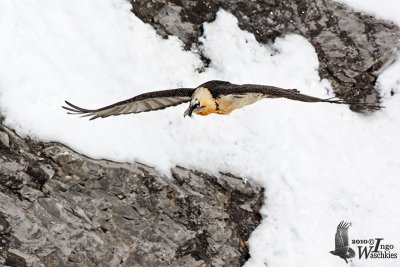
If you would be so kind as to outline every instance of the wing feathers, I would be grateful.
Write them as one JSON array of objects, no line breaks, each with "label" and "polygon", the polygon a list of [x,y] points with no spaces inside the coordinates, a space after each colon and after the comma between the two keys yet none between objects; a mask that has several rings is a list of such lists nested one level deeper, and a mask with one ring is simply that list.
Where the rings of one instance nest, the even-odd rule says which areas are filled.
[{"label": "wing feathers", "polygon": [[342,221],[338,225],[335,237],[335,249],[345,248],[347,249],[349,245],[348,238],[348,232],[349,226],[352,224]]},{"label": "wing feathers", "polygon": [[155,98],[156,99],[151,99],[149,100],[149,104],[151,105],[153,109],[158,109],[160,107],[164,106],[162,103]]},{"label": "wing feathers", "polygon": [[277,97],[281,97],[293,100],[305,102],[322,102],[340,104],[348,104],[362,107],[366,107],[376,109],[381,108],[375,104],[363,103],[359,103],[351,102],[336,98],[332,98],[324,99],[303,94],[302,94],[296,89],[284,89],[276,87],[270,86],[246,85],[243,86],[250,89],[261,91],[259,92],[263,93],[266,97],[270,97],[272,98]]},{"label": "wing feathers", "polygon": [[271,86],[251,84],[247,84],[239,85],[228,83],[224,83],[218,87],[213,94],[214,97],[217,97],[221,95],[236,94],[257,93],[261,93],[264,97],[269,98],[285,98],[297,101],[308,102],[320,102],[340,104],[345,104],[352,105],[359,108],[364,109],[364,108],[376,110],[383,108],[379,104],[367,103],[360,103],[347,101],[342,99],[334,98],[323,99],[303,94],[302,94],[296,89],[285,89],[277,87]]},{"label": "wing feathers", "polygon": [[62,107],[68,111],[68,114],[78,114],[83,116],[81,117],[91,117],[90,120],[124,114],[137,113],[150,111],[164,109],[168,107],[175,106],[190,101],[190,98],[194,90],[193,88],[181,88],[179,89],[175,89],[160,91],[156,91],[143,94],[133,97],[133,98],[118,102],[108,106],[97,109],[87,109],[79,107],[67,101],[64,102],[68,105]]},{"label": "wing feathers", "polygon": [[153,107],[150,102],[149,100],[146,100],[138,102],[139,106],[141,112],[144,112],[148,110],[152,110],[153,108]]}]

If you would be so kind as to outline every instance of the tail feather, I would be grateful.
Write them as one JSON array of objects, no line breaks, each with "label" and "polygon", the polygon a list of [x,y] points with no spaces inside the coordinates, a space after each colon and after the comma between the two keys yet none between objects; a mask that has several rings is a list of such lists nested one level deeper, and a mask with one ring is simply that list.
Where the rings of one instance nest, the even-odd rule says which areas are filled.
[{"label": "tail feather", "polygon": [[347,258],[351,258],[355,257],[355,251],[351,248],[349,248]]}]

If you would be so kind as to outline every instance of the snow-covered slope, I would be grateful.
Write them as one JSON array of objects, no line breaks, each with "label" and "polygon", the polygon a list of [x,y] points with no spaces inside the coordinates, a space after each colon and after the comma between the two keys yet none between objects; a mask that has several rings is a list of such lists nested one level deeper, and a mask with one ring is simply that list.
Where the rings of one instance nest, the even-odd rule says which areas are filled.
[{"label": "snow-covered slope", "polygon": [[[146,91],[183,86],[195,86],[210,79],[220,79],[238,83],[260,83],[298,89],[305,93],[322,97],[331,96],[329,83],[318,77],[318,61],[313,48],[304,38],[293,34],[278,39],[272,48],[258,44],[253,36],[239,29],[235,17],[221,10],[216,21],[206,25],[203,39],[204,49],[213,62],[203,74],[196,71],[202,64],[195,53],[183,51],[181,43],[175,38],[161,39],[150,26],[144,24],[131,13],[129,4],[123,0],[94,0],[88,1],[68,0],[16,1],[6,0],[0,2],[0,100],[1,112],[6,115],[6,123],[22,134],[36,136],[42,139],[66,143],[78,151],[94,157],[125,161],[137,160],[155,166],[167,173],[170,167],[177,164],[210,172],[227,171],[260,182],[266,189],[266,201],[262,211],[264,220],[252,235],[250,242],[251,258],[246,266],[343,266],[343,260],[328,253],[334,246],[334,233],[340,220],[351,220],[350,238],[366,238],[383,237],[400,252],[400,193],[400,95],[400,62],[395,63],[380,76],[379,83],[386,108],[369,116],[353,113],[347,107],[327,104],[310,104],[278,99],[262,101],[226,116],[213,115],[205,117],[183,118],[184,106],[154,112],[89,121],[68,115],[60,107],[65,99],[84,107],[99,107]],[[397,260],[353,260],[353,266],[399,266]]]},{"label": "snow-covered slope", "polygon": [[400,25],[400,0],[361,0],[363,1],[357,0],[334,0],[340,2],[349,6],[359,11],[374,15],[378,18],[392,21]]}]

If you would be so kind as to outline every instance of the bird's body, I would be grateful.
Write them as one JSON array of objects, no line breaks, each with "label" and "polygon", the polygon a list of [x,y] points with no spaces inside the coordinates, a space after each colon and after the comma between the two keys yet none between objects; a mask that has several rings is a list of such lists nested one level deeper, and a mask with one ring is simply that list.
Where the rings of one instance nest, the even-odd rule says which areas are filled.
[{"label": "bird's body", "polygon": [[298,101],[307,102],[320,102],[340,104],[350,104],[365,108],[376,109],[380,107],[373,104],[363,103],[352,103],[337,99],[323,99],[302,94],[296,89],[284,89],[272,86],[248,84],[239,85],[224,81],[213,80],[205,83],[195,88],[183,88],[159,91],[150,92],[139,95],[127,100],[121,101],[105,107],[97,109],[85,109],[74,105],[66,101],[69,107],[62,107],[75,114],[81,114],[84,116],[89,116],[93,119],[106,117],[116,115],[144,112],[158,110],[188,102],[190,102],[189,108],[185,112],[184,116],[194,113],[199,115],[220,114],[228,114],[235,110],[256,102],[265,98],[285,98]]},{"label": "bird's body", "polygon": [[238,95],[226,95],[220,97],[216,99],[217,106],[218,108],[215,113],[222,114],[228,114],[232,112],[232,111],[254,103],[262,99],[263,95],[259,93],[246,93],[248,94]]},{"label": "bird's body", "polygon": [[200,106],[204,106],[204,108],[198,111],[194,111],[196,114],[205,116],[213,113],[225,115],[230,113],[234,110],[256,102],[262,99],[263,95],[260,93],[255,93],[231,94],[219,94],[217,95],[214,91],[214,97],[212,91],[205,87],[198,87],[194,92],[192,99],[200,99]]}]

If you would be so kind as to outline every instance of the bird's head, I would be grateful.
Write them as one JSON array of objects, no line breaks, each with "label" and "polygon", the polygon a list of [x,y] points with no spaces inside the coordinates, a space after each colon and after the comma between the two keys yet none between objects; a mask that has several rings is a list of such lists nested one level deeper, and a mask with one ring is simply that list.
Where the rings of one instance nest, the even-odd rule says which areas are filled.
[{"label": "bird's head", "polygon": [[216,103],[210,92],[207,88],[203,87],[198,87],[194,92],[191,98],[191,100],[188,109],[184,112],[184,116],[189,116],[190,118],[193,112],[200,115],[207,115],[216,111]]},{"label": "bird's head", "polygon": [[191,117],[193,112],[197,113],[199,111],[203,108],[200,103],[200,100],[196,98],[194,100],[193,98],[190,102],[188,109],[186,109],[184,113],[184,117],[188,116]]},{"label": "bird's head", "polygon": [[335,255],[334,251],[330,251],[329,253]]}]

